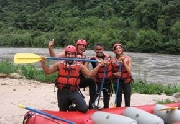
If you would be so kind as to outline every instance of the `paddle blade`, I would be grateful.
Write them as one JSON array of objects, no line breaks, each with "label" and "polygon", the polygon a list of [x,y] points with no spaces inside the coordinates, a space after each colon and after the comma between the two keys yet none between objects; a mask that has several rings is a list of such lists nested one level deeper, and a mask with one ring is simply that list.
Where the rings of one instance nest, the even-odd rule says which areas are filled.
[{"label": "paddle blade", "polygon": [[16,53],[14,56],[14,63],[33,63],[37,62],[41,60],[41,57],[38,55],[31,53]]},{"label": "paddle blade", "polygon": [[25,106],[21,104],[18,105],[18,106],[25,109]]},{"label": "paddle blade", "polygon": [[180,108],[176,107],[171,107],[167,108],[164,108],[157,111],[159,111],[172,110],[178,110]]}]

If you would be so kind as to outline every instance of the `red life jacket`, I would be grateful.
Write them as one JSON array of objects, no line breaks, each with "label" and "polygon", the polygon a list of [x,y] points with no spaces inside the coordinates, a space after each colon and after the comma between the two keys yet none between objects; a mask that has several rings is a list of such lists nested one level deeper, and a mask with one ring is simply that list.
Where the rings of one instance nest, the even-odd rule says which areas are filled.
[{"label": "red life jacket", "polygon": [[80,63],[78,62],[73,62],[73,64],[71,65],[66,65],[68,64],[64,61],[61,61],[60,66],[60,67],[57,80],[57,87],[61,89],[64,89],[77,90],[78,86],[80,82],[79,74],[80,68]]},{"label": "red life jacket", "polygon": [[[119,78],[122,78],[123,79],[125,83],[131,83],[133,79],[132,78],[132,77],[127,70],[124,65],[123,63],[121,69],[122,69],[121,72],[121,77]],[[116,58],[112,58],[113,73],[115,73],[119,71],[119,62]],[[126,60],[127,58],[128,60],[126,63],[128,66],[129,64],[129,59],[128,59],[129,57],[128,56],[124,56]],[[114,77],[114,81],[117,82],[117,80],[119,77],[117,76],[112,76]]]},{"label": "red life jacket", "polygon": [[[112,76],[112,65],[110,56],[107,54],[105,54],[104,60],[108,60],[110,62],[109,65],[106,66],[106,73],[104,78],[104,72],[105,66],[101,66],[98,71],[98,72],[95,77],[95,82],[101,83],[101,82],[103,78],[108,79],[110,79]],[[91,57],[97,60],[99,58],[97,57]]]}]

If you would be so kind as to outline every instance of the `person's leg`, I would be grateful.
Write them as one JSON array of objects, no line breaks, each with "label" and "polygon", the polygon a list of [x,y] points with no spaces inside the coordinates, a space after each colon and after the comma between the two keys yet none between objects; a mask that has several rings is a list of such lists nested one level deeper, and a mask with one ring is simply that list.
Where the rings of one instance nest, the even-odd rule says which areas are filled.
[{"label": "person's leg", "polygon": [[[122,99],[122,91],[123,85],[121,80],[119,83],[118,94],[115,94],[116,100],[116,107],[121,107]],[[116,91],[117,87],[117,83],[115,83],[114,86],[115,93],[118,93]],[[116,95],[117,95],[117,96],[116,97]]]},{"label": "person's leg", "polygon": [[111,92],[111,81],[109,80],[104,83],[103,94],[103,98],[104,108],[109,108],[109,104]]},{"label": "person's leg", "polygon": [[76,111],[75,104],[72,104],[74,103],[70,100],[69,99],[68,104],[69,108],[68,111]]},{"label": "person's leg", "polygon": [[94,79],[90,78],[87,78],[87,80],[89,88],[89,93],[90,97],[89,104],[89,109],[93,109],[94,107],[95,102],[96,98],[96,85]]},{"label": "person's leg", "polygon": [[67,93],[64,91],[58,89],[57,92],[57,99],[58,103],[59,111],[68,111],[69,107],[68,102]]},{"label": "person's leg", "polygon": [[76,103],[76,107],[78,111],[85,113],[88,111],[88,106],[87,106],[85,101],[81,94],[77,91],[74,91],[69,94],[70,100],[72,100],[75,105]]},{"label": "person's leg", "polygon": [[100,101],[100,98],[103,94],[102,93],[100,97],[100,94],[102,89],[103,90],[102,88],[101,90],[101,83],[97,82],[96,81],[97,89],[96,87],[95,98],[93,105],[92,103],[93,108],[92,106],[93,109],[98,109],[99,110],[103,108],[99,105]]},{"label": "person's leg", "polygon": [[92,109],[93,107],[92,103],[93,105],[95,101],[96,89],[96,85],[94,81],[94,79],[90,78],[86,78],[85,77],[81,78],[81,79],[79,87],[82,88],[87,88],[85,87],[89,86],[89,93],[90,97],[89,104],[89,109]]},{"label": "person's leg", "polygon": [[131,95],[132,93],[131,83],[124,83],[124,96],[125,106],[128,107],[130,106]]},{"label": "person's leg", "polygon": [[102,108],[109,108],[109,101],[110,99],[107,89],[103,89],[103,99],[104,107]]}]

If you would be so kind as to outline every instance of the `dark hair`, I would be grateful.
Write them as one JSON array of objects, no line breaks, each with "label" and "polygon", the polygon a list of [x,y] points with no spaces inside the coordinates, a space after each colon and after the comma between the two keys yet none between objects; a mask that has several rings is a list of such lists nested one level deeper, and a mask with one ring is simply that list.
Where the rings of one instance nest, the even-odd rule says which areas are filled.
[{"label": "dark hair", "polygon": [[115,49],[114,45],[116,44],[120,44],[123,45],[119,42],[116,42],[112,44],[112,51],[116,50]]},{"label": "dark hair", "polygon": [[98,42],[94,43],[94,50],[96,46],[99,46],[104,47],[102,43]]}]

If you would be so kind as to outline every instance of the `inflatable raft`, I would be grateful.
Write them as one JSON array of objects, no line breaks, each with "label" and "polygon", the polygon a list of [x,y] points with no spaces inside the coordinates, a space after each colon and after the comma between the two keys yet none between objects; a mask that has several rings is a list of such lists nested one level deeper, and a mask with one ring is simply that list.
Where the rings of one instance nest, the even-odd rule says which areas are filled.
[{"label": "inflatable raft", "polygon": [[146,124],[144,123],[153,124],[178,124],[179,121],[180,123],[180,110],[174,109],[170,109],[172,108],[176,108],[180,106],[180,102],[177,103],[161,105],[160,104],[146,105],[141,106],[125,107],[119,107],[100,110],[90,110],[86,113],[85,114],[80,112],[64,112],[45,110],[29,110],[24,116],[23,124],[121,124],[119,123],[128,124]]}]

